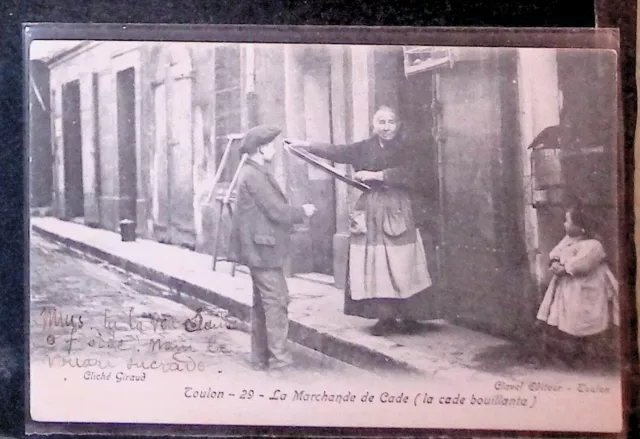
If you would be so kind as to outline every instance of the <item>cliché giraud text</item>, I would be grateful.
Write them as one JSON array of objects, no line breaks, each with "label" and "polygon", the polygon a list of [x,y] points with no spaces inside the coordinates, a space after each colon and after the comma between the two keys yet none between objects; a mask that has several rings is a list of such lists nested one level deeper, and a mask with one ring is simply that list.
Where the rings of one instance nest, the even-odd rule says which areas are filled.
[{"label": "clich\u00e9 giraud text", "polygon": [[134,374],[126,373],[121,371],[117,372],[100,372],[86,371],[83,375],[83,379],[89,381],[114,381],[118,383],[123,382],[141,382],[145,381],[146,377],[146,373],[138,374]]},{"label": "clich\u00e9 giraud text", "polygon": [[[228,329],[227,323],[219,317],[207,317],[200,308],[188,317],[180,319],[167,314],[147,313],[130,308],[125,312],[113,313],[106,308],[97,318],[95,312],[91,315],[81,313],[69,314],[52,307],[43,307],[39,313],[40,321],[33,329],[32,338],[43,347],[39,349],[48,368],[62,368],[85,369],[93,371],[83,377],[88,380],[145,381],[144,371],[174,372],[187,372],[204,371],[208,365],[202,359],[204,355],[228,354],[228,348],[217,340],[216,333]],[[95,370],[105,372],[92,375]],[[127,372],[115,372],[116,368]]]}]

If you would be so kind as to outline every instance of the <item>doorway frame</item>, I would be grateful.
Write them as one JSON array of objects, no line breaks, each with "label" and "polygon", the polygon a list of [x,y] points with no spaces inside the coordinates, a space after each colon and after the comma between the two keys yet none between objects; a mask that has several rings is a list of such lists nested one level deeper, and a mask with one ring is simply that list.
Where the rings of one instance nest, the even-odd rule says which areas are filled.
[{"label": "doorway frame", "polygon": [[[299,47],[293,44],[285,44],[283,48],[284,62],[284,107],[286,136],[293,138],[307,138],[307,118],[305,81],[312,81],[313,62],[321,62],[326,71],[328,110],[327,118],[330,143],[342,143],[346,140],[347,122],[349,114],[344,112],[349,98],[339,92],[345,90],[348,79],[341,76],[339,81],[335,81],[345,70],[344,62],[346,54],[341,47]],[[300,255],[311,255],[313,246],[310,220],[295,226],[295,232],[292,237],[294,253],[285,266],[285,272],[287,276],[305,277],[309,276],[340,287],[346,259],[348,236],[343,237],[345,227],[341,227],[340,215],[343,190],[330,178],[333,214],[331,232],[327,239],[331,240],[329,256],[332,260],[328,268],[332,274],[325,274],[317,271],[314,258],[310,257],[303,260]],[[294,191],[296,179],[302,178],[302,169],[306,170],[307,180],[309,175],[304,164],[286,154],[282,154],[282,163],[276,163],[276,179],[282,178],[281,184],[291,200],[295,203],[300,195],[298,190]],[[347,169],[346,165],[334,164],[339,169]],[[295,173],[290,172],[293,166],[298,167]]]},{"label": "doorway frame", "polygon": [[[61,164],[61,168],[62,189],[61,194],[64,201],[62,207],[62,215],[64,219],[72,220],[77,217],[84,217],[85,206],[84,205],[84,165],[84,142],[82,118],[82,92],[81,81],[79,77],[63,81],[60,85],[59,95],[60,101],[60,111],[59,115],[60,121],[60,150],[62,157]],[[77,124],[79,125],[76,129],[79,136],[79,150],[80,166],[78,172],[80,172],[79,181],[81,188],[80,201],[79,201],[82,212],[81,216],[71,214],[72,209],[69,203],[68,191],[70,190],[68,183],[68,159],[67,155],[69,146],[65,141],[65,128],[66,122],[65,108],[69,108],[65,103],[67,91],[71,86],[77,89]]]},{"label": "doorway frame", "polygon": [[[134,219],[136,223],[136,233],[144,235],[147,233],[146,210],[146,188],[144,184],[143,171],[142,148],[141,122],[142,114],[142,95],[143,91],[141,82],[142,54],[143,47],[140,45],[114,54],[111,59],[113,80],[117,88],[117,77],[120,72],[133,68],[134,74],[134,88],[135,98],[134,103],[135,125],[134,129],[136,169],[136,198],[135,202],[136,218]],[[116,98],[115,105],[115,122],[116,130],[118,130],[118,107]],[[120,185],[118,181],[118,194],[120,190]],[[119,195],[118,199],[122,202]]]},{"label": "doorway frame", "polygon": [[51,66],[50,86],[51,132],[51,141],[53,165],[53,191],[52,204],[57,217],[63,219],[67,218],[67,205],[65,183],[65,158],[63,116],[63,89],[65,84],[75,81],[79,81],[80,75],[78,71],[67,69],[58,70],[55,66]]}]

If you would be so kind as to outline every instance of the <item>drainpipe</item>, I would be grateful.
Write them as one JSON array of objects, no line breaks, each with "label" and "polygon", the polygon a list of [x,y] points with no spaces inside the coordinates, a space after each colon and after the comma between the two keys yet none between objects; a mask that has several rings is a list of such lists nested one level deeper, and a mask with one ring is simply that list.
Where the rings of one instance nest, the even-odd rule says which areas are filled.
[{"label": "drainpipe", "polygon": [[246,74],[245,83],[247,111],[247,122],[249,128],[259,124],[257,95],[255,92],[255,46],[249,43],[246,47]]}]

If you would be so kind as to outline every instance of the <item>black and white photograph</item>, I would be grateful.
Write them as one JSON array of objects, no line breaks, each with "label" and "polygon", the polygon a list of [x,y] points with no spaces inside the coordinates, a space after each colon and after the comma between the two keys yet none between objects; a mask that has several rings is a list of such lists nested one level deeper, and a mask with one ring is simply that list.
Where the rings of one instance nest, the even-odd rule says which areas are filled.
[{"label": "black and white photograph", "polygon": [[33,40],[28,47],[29,253],[29,410],[33,422],[412,428],[618,432],[623,429],[621,338],[621,310],[625,305],[620,249],[618,59],[615,51],[603,49],[351,44],[263,43],[257,33],[255,42],[71,40]]}]

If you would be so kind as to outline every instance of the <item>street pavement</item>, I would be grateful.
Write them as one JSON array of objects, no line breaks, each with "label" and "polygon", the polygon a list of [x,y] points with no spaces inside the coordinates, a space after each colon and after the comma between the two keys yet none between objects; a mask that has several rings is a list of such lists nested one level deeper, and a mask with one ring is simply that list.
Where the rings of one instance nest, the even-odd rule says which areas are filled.
[{"label": "street pavement", "polygon": [[30,347],[31,360],[62,364],[70,358],[79,361],[122,363],[156,360],[163,367],[172,367],[177,363],[186,367],[190,357],[195,356],[206,365],[207,370],[253,374],[267,373],[271,379],[283,380],[289,383],[312,383],[320,378],[324,380],[358,378],[371,374],[299,345],[291,344],[295,365],[288,370],[263,372],[252,369],[249,363],[250,338],[247,324],[226,315],[226,311],[200,301],[178,296],[164,287],[122,272],[111,266],[79,255],[60,245],[47,241],[37,235],[32,235],[30,251],[31,326]]},{"label": "street pavement", "polygon": [[[152,346],[154,357],[170,357],[183,347],[204,350],[213,366],[232,357],[239,363],[231,368],[244,370],[249,348],[246,323],[229,318],[227,305],[236,307],[234,315],[244,315],[251,302],[251,279],[243,272],[232,278],[227,270],[211,271],[209,256],[145,240],[123,244],[115,233],[48,218],[34,220],[37,232],[32,234],[32,320],[37,323],[32,341],[34,352],[60,352],[69,328],[42,328],[43,311],[44,304],[63,306],[65,313],[88,313],[94,323],[75,333],[73,337],[86,336],[91,330],[98,340],[86,339],[84,345],[92,343],[99,352],[118,352],[110,343],[128,337],[123,343],[128,356],[144,357]],[[453,383],[507,379],[524,381],[544,379],[557,382],[576,379],[589,380],[605,378],[613,382],[620,381],[617,367],[590,365],[584,368],[573,368],[554,358],[543,358],[537,350],[442,321],[423,322],[422,330],[415,334],[398,334],[376,338],[368,333],[369,320],[344,315],[342,308],[342,293],[333,287],[295,277],[288,279],[292,301],[289,311],[292,324],[291,339],[329,355],[329,357],[297,344],[295,351],[298,367],[287,373],[287,377],[302,379],[335,371],[343,378],[353,375],[370,377],[361,369],[396,382],[410,371],[394,366],[405,365],[425,378]],[[163,327],[169,322],[174,329],[187,319],[193,319],[199,306],[202,310],[203,326],[227,324],[230,330],[208,329],[188,333]],[[98,334],[91,326],[108,327],[115,318],[119,323],[117,334]],[[171,343],[158,346],[156,328],[165,331]],[[141,322],[147,331],[127,331],[132,324]],[[196,292],[206,301],[202,302],[184,293],[196,287]],[[102,262],[107,254],[116,256],[112,266]],[[100,282],[87,290],[87,279]],[[149,283],[149,279],[161,279],[162,285]],[[71,345],[74,352],[81,348],[75,340]],[[63,340],[57,340],[55,331],[62,332]],[[216,300],[224,309],[212,307]],[[63,238],[64,245],[51,244]],[[172,282],[164,282],[165,277],[172,278]],[[137,348],[131,353],[132,343]]]}]

